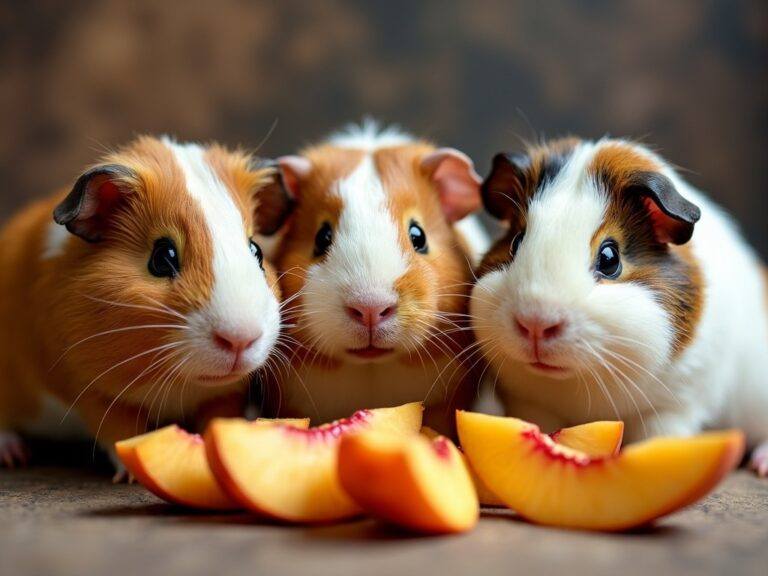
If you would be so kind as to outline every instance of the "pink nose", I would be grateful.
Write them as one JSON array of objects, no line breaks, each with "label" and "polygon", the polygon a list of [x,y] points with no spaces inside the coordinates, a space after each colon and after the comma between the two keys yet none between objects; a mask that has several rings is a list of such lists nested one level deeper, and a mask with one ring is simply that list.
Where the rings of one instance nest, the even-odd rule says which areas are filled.
[{"label": "pink nose", "polygon": [[237,355],[249,349],[261,336],[261,334],[252,332],[250,333],[240,333],[218,330],[213,333],[212,338],[217,347],[225,351],[233,353]]},{"label": "pink nose", "polygon": [[562,334],[565,324],[562,320],[551,321],[535,316],[515,316],[515,324],[520,334],[527,339],[534,341],[541,340],[541,341],[550,340],[556,338]]},{"label": "pink nose", "polygon": [[396,302],[392,302],[372,304],[354,303],[347,303],[346,309],[349,316],[358,323],[370,329],[374,328],[387,319],[391,317],[395,314],[397,307]]}]

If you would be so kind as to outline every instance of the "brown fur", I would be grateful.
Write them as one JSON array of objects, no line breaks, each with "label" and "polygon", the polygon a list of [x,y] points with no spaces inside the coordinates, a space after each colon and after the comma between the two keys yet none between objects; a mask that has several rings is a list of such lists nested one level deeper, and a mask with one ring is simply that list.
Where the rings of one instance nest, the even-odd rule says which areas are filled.
[{"label": "brown fur", "polygon": [[702,273],[689,244],[679,246],[657,242],[653,227],[642,199],[624,194],[633,173],[658,171],[660,167],[653,159],[639,153],[624,144],[617,143],[601,147],[588,170],[608,193],[609,203],[604,222],[592,238],[592,249],[595,254],[603,240],[610,237],[617,241],[622,257],[623,269],[618,281],[640,283],[651,289],[670,316],[675,333],[673,348],[677,355],[690,343],[702,314],[704,295],[704,281]]},{"label": "brown fur", "polygon": [[[477,276],[481,277],[493,270],[501,267],[512,261],[511,246],[515,237],[525,229],[528,204],[546,182],[554,178],[580,141],[578,138],[568,137],[528,147],[527,153],[529,162],[520,180],[499,182],[498,190],[503,195],[495,201],[506,205],[504,221],[508,224],[507,233],[497,241],[484,257],[477,271]],[[493,174],[484,184],[493,179]]]},{"label": "brown fur", "polygon": [[[398,313],[413,335],[427,335],[432,328],[446,330],[454,328],[449,323],[435,319],[435,313],[466,313],[471,276],[464,242],[447,221],[433,185],[420,166],[421,160],[435,149],[431,144],[421,142],[379,149],[372,157],[389,198],[388,206],[395,221],[400,224],[399,242],[405,254],[412,254],[407,272],[395,284],[400,297]],[[364,151],[323,144],[303,151],[303,155],[312,162],[313,168],[308,177],[299,183],[297,204],[280,247],[277,261],[285,299],[291,298],[304,287],[307,269],[316,259],[313,254],[315,235],[323,222],[337,223],[342,209],[341,200],[329,192],[332,185],[352,172],[364,157]],[[435,336],[425,345],[435,359],[448,353],[458,354],[468,342],[467,331],[455,332],[449,335]],[[336,359],[320,357],[310,346],[310,336],[298,326],[290,332],[307,350],[293,354],[297,364],[309,361],[331,370],[340,365]],[[413,218],[424,228],[430,246],[428,254],[415,254],[408,235],[408,224]],[[411,364],[419,360],[404,354],[397,361]],[[300,298],[292,303],[291,308],[300,309],[302,303]]]},{"label": "brown fur", "polygon": [[[130,326],[178,323],[171,314],[135,307],[165,305],[183,314],[198,308],[209,299],[213,285],[212,244],[201,211],[186,191],[184,177],[169,150],[155,138],[143,137],[105,158],[103,162],[124,165],[136,176],[120,183],[130,191],[101,242],[91,245],[71,235],[63,254],[49,259],[41,258],[53,211],[65,194],[57,194],[26,209],[0,231],[0,294],[0,388],[0,426],[13,428],[36,416],[43,392],[51,393],[79,413],[94,436],[101,425],[98,440],[109,443],[142,431],[148,422],[162,421],[177,410],[181,399],[179,387],[164,391],[155,386],[168,373],[165,363],[135,382],[128,390],[124,387],[160,356],[149,354],[105,372],[129,357],[174,340],[177,329],[143,329],[102,336],[74,345],[102,331]],[[213,146],[207,156],[241,208],[247,231],[253,229],[252,186],[266,180],[269,170],[245,177],[246,156]],[[183,274],[173,283],[154,278],[147,271],[147,261],[155,240],[163,235],[175,240],[183,262]],[[243,391],[242,384],[204,390],[185,390],[184,407],[190,415],[209,401]],[[267,271],[277,292],[274,270]]]},{"label": "brown fur", "polygon": [[[604,221],[591,240],[592,253],[596,254],[601,243],[608,238],[617,240],[622,258],[623,268],[621,276],[615,280],[598,280],[602,282],[635,282],[643,284],[653,291],[671,318],[675,332],[674,349],[678,354],[691,342],[702,313],[704,285],[703,276],[689,245],[678,246],[660,243],[656,239],[651,221],[642,199],[624,194],[633,174],[658,171],[661,167],[652,158],[637,152],[628,146],[620,143],[604,145],[595,155],[588,171],[608,194],[609,204]],[[512,259],[510,249],[515,236],[524,229],[527,207],[531,199],[563,166],[579,140],[568,138],[528,148],[530,161],[521,181],[514,185],[506,181],[502,191],[510,197],[494,199],[507,204],[509,231],[487,253],[478,270],[478,277],[510,263]]]}]

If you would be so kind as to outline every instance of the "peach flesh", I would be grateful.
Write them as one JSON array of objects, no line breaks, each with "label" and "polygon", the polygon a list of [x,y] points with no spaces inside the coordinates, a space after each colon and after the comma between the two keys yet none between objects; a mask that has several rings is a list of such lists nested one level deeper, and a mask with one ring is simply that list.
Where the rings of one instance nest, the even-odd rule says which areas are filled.
[{"label": "peach flesh", "polygon": [[738,431],[711,432],[688,438],[657,438],[631,446],[617,455],[590,457],[582,452],[559,445],[533,425],[514,418],[503,418],[471,413],[460,413],[458,418],[459,432],[467,455],[475,470],[486,485],[521,516],[542,524],[582,529],[616,531],[644,525],[694,502],[708,493],[738,462],[744,448],[744,436]]},{"label": "peach flesh", "polygon": [[209,462],[220,483],[233,499],[256,514],[276,520],[298,523],[317,523],[335,521],[359,515],[361,510],[340,487],[337,473],[339,439],[359,430],[379,430],[397,435],[417,433],[421,425],[423,407],[419,402],[396,407],[357,411],[350,417],[308,430],[278,424],[267,429],[253,430],[236,421],[214,421],[206,432],[205,441]]},{"label": "peach flesh", "polygon": [[340,443],[338,474],[342,485],[349,495],[368,513],[391,524],[411,531],[433,534],[459,533],[472,529],[478,521],[479,511],[478,497],[465,459],[453,443],[445,437],[428,438],[427,434],[399,437],[372,431],[346,436]]}]

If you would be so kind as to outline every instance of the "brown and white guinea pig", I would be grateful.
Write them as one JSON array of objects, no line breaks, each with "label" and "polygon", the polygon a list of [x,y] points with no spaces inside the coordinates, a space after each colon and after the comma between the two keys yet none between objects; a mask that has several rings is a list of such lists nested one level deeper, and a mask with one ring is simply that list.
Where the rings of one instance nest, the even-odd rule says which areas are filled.
[{"label": "brown and white guinea pig", "polygon": [[[464,386],[465,371],[455,361],[469,338],[466,314],[471,278],[470,249],[455,224],[480,207],[479,179],[468,156],[454,149],[439,148],[393,129],[380,130],[375,122],[369,121],[337,134],[322,144],[305,149],[300,155],[278,159],[286,186],[296,202],[276,258],[285,300],[287,322],[295,325],[289,332],[292,368],[281,383],[268,389],[267,405],[272,415],[309,417],[324,421],[346,416],[355,410],[425,400],[427,423],[443,431],[450,431],[454,405],[465,405],[473,386]],[[466,220],[463,225],[482,243],[481,228]]]},{"label": "brown and white guinea pig", "polygon": [[[470,304],[476,334],[499,376],[498,386],[507,413],[537,422],[548,430],[598,419],[623,419],[629,441],[660,434],[689,435],[707,427],[737,426],[745,430],[752,445],[768,440],[768,316],[765,269],[723,211],[682,179],[664,160],[644,147],[627,141],[606,139],[595,142],[567,139],[536,146],[521,154],[498,153],[482,188],[484,205],[490,213],[508,224],[508,230],[484,258]],[[754,453],[762,474],[768,473],[766,447]]]},{"label": "brown and white guinea pig", "polygon": [[244,152],[231,152],[218,145],[181,144],[167,138],[140,137],[84,172],[69,191],[34,204],[11,220],[0,232],[0,461],[10,466],[25,457],[17,432],[63,433],[79,424],[105,448],[156,423],[203,417],[210,410],[238,411],[249,374],[264,364],[277,340],[281,325],[277,278],[263,258],[253,236],[278,229],[290,206],[288,196],[280,189],[274,168]]}]

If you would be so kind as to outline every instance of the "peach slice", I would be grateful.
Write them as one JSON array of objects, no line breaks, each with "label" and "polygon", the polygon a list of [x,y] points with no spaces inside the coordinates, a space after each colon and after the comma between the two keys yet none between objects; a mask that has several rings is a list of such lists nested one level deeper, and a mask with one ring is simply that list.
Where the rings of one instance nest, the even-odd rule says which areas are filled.
[{"label": "peach slice", "polygon": [[469,461],[482,480],[504,503],[524,517],[537,523],[573,528],[615,531],[641,526],[690,504],[707,494],[739,462],[744,450],[744,435],[738,431],[711,432],[688,438],[657,438],[633,445],[616,455],[591,457],[584,452],[558,444],[532,424],[513,418],[502,418],[467,412],[457,412],[458,434]]},{"label": "peach slice", "polygon": [[[591,456],[610,456],[618,453],[621,447],[624,425],[622,421],[599,421],[562,429],[550,434],[551,438],[561,444],[584,452]],[[475,485],[480,504],[487,507],[501,507],[506,506],[484,483],[477,475],[472,467],[468,464],[469,470]],[[439,435],[430,428],[424,426],[420,432],[429,438],[434,438]]]},{"label": "peach slice", "polygon": [[[207,460],[202,436],[186,432],[175,424],[115,443],[116,452],[128,471],[132,475],[145,487],[157,496],[171,503],[197,508],[215,510],[232,510],[240,507],[219,486],[212,473]],[[304,428],[309,428],[309,419],[272,420],[260,419],[255,422],[260,425],[278,422]]]},{"label": "peach slice", "polygon": [[474,527],[479,517],[478,497],[463,456],[450,440],[442,436],[430,439],[425,436],[397,436],[373,430],[343,437],[340,444],[338,473],[341,485],[350,497],[368,513],[394,524],[417,532],[436,533],[455,533],[467,531]]},{"label": "peach slice", "polygon": [[561,429],[550,434],[550,438],[557,443],[573,449],[581,451],[592,457],[612,456],[618,454],[621,448],[623,437],[624,425],[623,421],[598,421]]},{"label": "peach slice", "polygon": [[338,448],[341,437],[371,429],[379,430],[398,435],[416,435],[421,426],[423,407],[419,402],[396,407],[358,411],[348,418],[307,430],[285,425],[254,427],[239,419],[217,419],[211,423],[204,436],[208,459],[215,475],[230,497],[246,508],[263,516],[291,522],[324,522],[347,518],[360,514],[361,510],[340,487],[337,470]]}]

